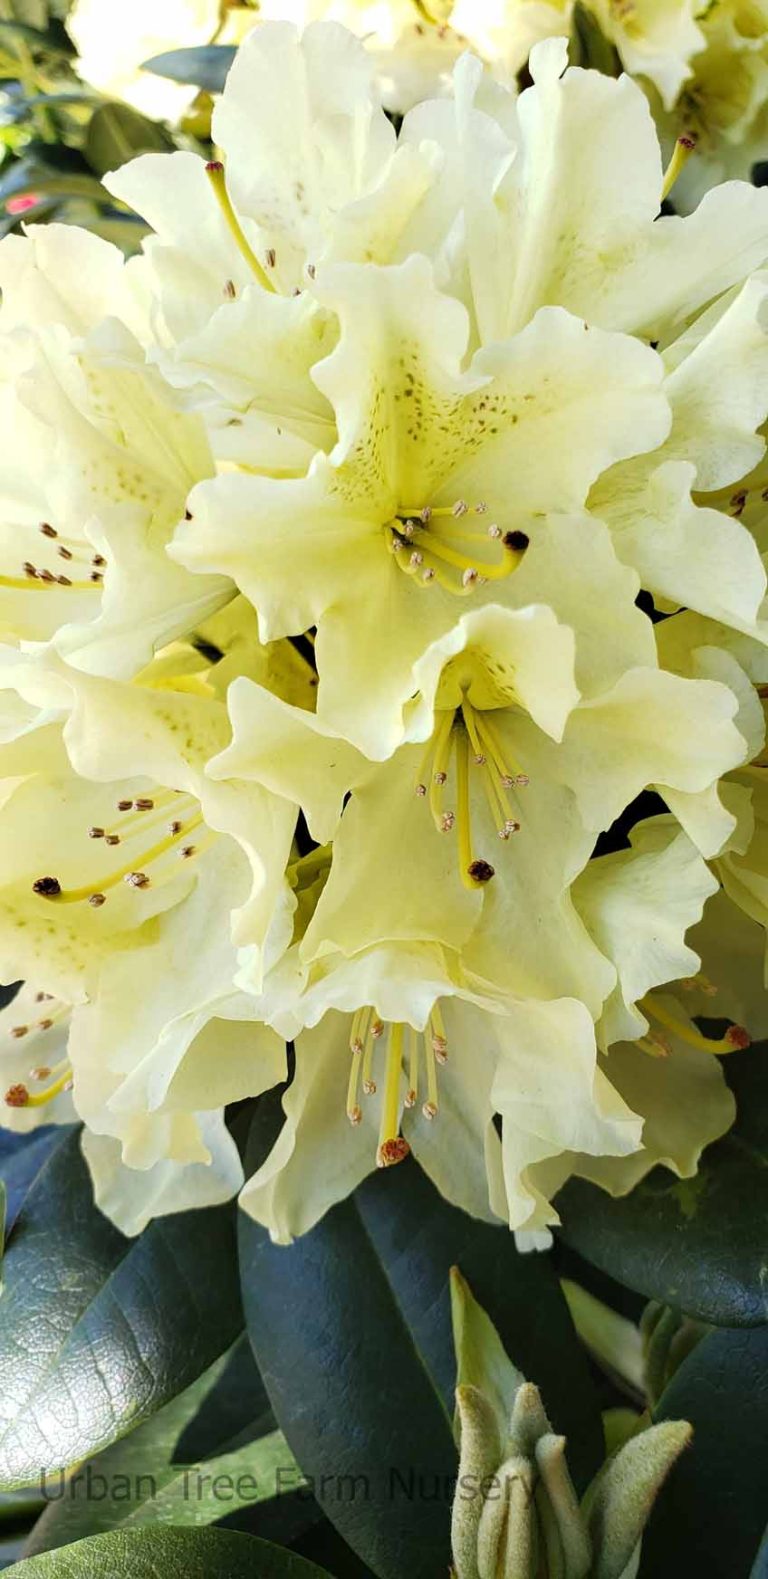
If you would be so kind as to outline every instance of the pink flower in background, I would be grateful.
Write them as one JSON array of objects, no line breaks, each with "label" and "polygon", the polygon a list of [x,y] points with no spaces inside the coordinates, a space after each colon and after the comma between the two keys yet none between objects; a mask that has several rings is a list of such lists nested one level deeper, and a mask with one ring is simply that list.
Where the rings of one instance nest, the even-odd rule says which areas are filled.
[{"label": "pink flower in background", "polygon": [[5,205],[6,212],[12,215],[17,215],[25,212],[37,206],[40,200],[40,195],[32,193],[28,193],[8,199]]}]

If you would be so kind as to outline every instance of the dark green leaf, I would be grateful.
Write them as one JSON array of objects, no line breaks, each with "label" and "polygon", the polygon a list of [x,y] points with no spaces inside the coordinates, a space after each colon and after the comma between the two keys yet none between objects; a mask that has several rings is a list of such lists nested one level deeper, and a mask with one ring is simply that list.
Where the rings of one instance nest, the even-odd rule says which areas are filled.
[{"label": "dark green leaf", "polygon": [[54,1150],[30,1190],[5,1252],[5,1288],[0,1303],[0,1486],[34,1484],[45,1469],[51,1472],[84,1459],[145,1419],[192,1382],[236,1337],[243,1324],[237,1289],[233,1207],[214,1208],[158,1219],[136,1240],[125,1239],[95,1207],[77,1133],[70,1135]]},{"label": "dark green leaf", "polygon": [[144,62],[142,69],[177,82],[196,86],[210,93],[218,93],[222,91],[229,71],[237,52],[235,46],[210,44],[197,47],[178,49],[160,54]]},{"label": "dark green leaf", "polygon": [[616,1201],[585,1181],[571,1181],[557,1197],[566,1242],[608,1274],[650,1298],[675,1307],[700,1320],[723,1326],[754,1326],[768,1320],[768,1256],[764,1226],[768,1218],[768,1060],[765,1047],[754,1047],[732,1058],[728,1073],[736,1091],[739,1113],[733,1131],[706,1151],[697,1176],[681,1181],[658,1167],[626,1197]]},{"label": "dark green leaf", "polygon": [[356,1204],[350,1200],[332,1210],[313,1231],[288,1248],[273,1246],[265,1231],[241,1213],[240,1246],[243,1290],[249,1334],[276,1416],[324,1511],[348,1542],[381,1579],[430,1579],[446,1571],[449,1559],[449,1514],[456,1459],[450,1421],[393,1294]]},{"label": "dark green leaf", "polygon": [[687,1419],[694,1427],[693,1445],[683,1455],[661,1494],[644,1539],[641,1573],[644,1579],[679,1579],[682,1574],[706,1575],[706,1579],[732,1579],[749,1574],[763,1535],[768,1494],[768,1455],[766,1451],[766,1421],[768,1417],[768,1326],[755,1329],[716,1332],[702,1341],[687,1358],[664,1393],[655,1414],[655,1419]]},{"label": "dark green leaf", "polygon": [[292,1553],[254,1538],[229,1531],[149,1528],[135,1531],[117,1531],[83,1540],[64,1548],[23,1561],[8,1572],[20,1579],[157,1579],[161,1574],[163,1579],[320,1579],[326,1572]]},{"label": "dark green leaf", "polygon": [[542,1253],[518,1254],[510,1231],[476,1221],[447,1203],[412,1160],[389,1173],[373,1175],[357,1193],[359,1208],[402,1309],[449,1410],[453,1411],[455,1372],[448,1280],[451,1266],[457,1264],[479,1303],[491,1318],[514,1365],[541,1389],[545,1406],[556,1430],[567,1436],[569,1466],[578,1488],[583,1491],[603,1460],[602,1424],[585,1354],[577,1340],[568,1307],[550,1256]]},{"label": "dark green leaf", "polygon": [[580,0],[576,0],[573,11],[569,47],[569,64],[587,69],[593,69],[613,77],[619,77],[621,70],[621,63],[617,51],[604,35],[594,14]]},{"label": "dark green leaf", "polygon": [[89,122],[84,151],[89,164],[99,177],[120,166],[143,152],[170,152],[174,146],[172,139],[162,126],[122,103],[105,103],[97,109]]}]

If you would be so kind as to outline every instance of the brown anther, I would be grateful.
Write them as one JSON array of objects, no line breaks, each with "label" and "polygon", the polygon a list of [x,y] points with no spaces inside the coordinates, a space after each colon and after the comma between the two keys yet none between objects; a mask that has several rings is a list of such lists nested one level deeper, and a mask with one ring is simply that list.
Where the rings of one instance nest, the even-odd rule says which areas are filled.
[{"label": "brown anther", "polygon": [[140,797],[135,799],[133,803],[134,809],[141,811],[154,809],[154,801],[148,797]]},{"label": "brown anther", "polygon": [[98,584],[102,583],[103,579],[102,573],[96,570],[90,572],[89,578],[92,583]]},{"label": "brown anther", "polygon": [[488,537],[495,540],[501,539],[502,535],[502,529],[496,524],[491,524],[488,529]]},{"label": "brown anther", "polygon": [[120,811],[127,811],[132,809],[133,805],[132,799],[122,799],[117,802],[117,809]]},{"label": "brown anther", "polygon": [[452,514],[454,518],[459,518],[468,513],[468,505],[462,500],[457,500],[452,508]]},{"label": "brown anther", "polygon": [[34,1067],[29,1073],[29,1078],[34,1081],[38,1082],[42,1082],[48,1079],[52,1072],[50,1067],[45,1065]]},{"label": "brown anther", "polygon": [[432,1121],[437,1115],[438,1110],[435,1104],[428,1101],[423,1104],[422,1109],[422,1113],[425,1118]]},{"label": "brown anther", "polygon": [[265,260],[268,267],[274,268],[276,264],[276,253],[275,249],[270,247],[267,250],[265,254]]},{"label": "brown anther", "polygon": [[447,780],[447,774],[441,770],[433,774],[434,783],[438,785],[444,785]]},{"label": "brown anther", "polygon": [[751,1045],[751,1037],[748,1031],[744,1027],[737,1025],[731,1025],[725,1033],[725,1041],[734,1049],[745,1049]]},{"label": "brown anther", "polygon": [[479,571],[474,567],[469,567],[462,573],[462,585],[466,587],[474,585],[479,580]]},{"label": "brown anther", "polygon": [[405,1160],[410,1155],[410,1147],[407,1141],[401,1135],[385,1142],[378,1148],[376,1161],[378,1167],[383,1168],[395,1165]]},{"label": "brown anther", "polygon": [[485,765],[487,760],[485,755],[481,753],[476,753],[473,757],[475,764],[481,766]]},{"label": "brown anther", "polygon": [[37,577],[45,582],[49,584],[54,584],[57,578],[53,572],[46,568],[42,568],[37,571]]},{"label": "brown anther", "polygon": [[442,1065],[448,1062],[448,1053],[447,1044],[444,1038],[437,1036],[433,1036],[432,1041],[432,1047],[437,1062]]},{"label": "brown anther", "polygon": [[423,524],[428,524],[432,516],[432,510],[430,506],[425,506],[420,513],[420,518]]},{"label": "brown anther", "polygon": [[139,889],[143,889],[150,886],[150,879],[145,873],[136,871],[125,875],[124,880],[128,885]]},{"label": "brown anther", "polygon": [[27,1025],[19,1025],[11,1028],[11,1036],[16,1039],[20,1039],[28,1034],[29,1028]]},{"label": "brown anther", "polygon": [[363,1091],[366,1096],[372,1096],[376,1094],[377,1087],[375,1082],[369,1079],[363,1080]]},{"label": "brown anther", "polygon": [[448,811],[441,814],[440,821],[440,828],[442,832],[447,833],[451,832],[455,824],[455,815],[452,811]]},{"label": "brown anther", "polygon": [[225,298],[232,300],[236,299],[236,288],[234,283],[231,279],[227,279],[224,284],[223,291]]},{"label": "brown anther", "polygon": [[88,903],[94,908],[99,908],[106,903],[106,897],[103,893],[95,892],[89,896]]},{"label": "brown anther", "polygon": [[519,552],[523,552],[529,545],[530,540],[527,534],[520,530],[514,530],[504,534],[504,543],[507,548]]},{"label": "brown anther", "polygon": [[468,869],[468,875],[477,883],[484,884],[492,879],[495,874],[495,869],[486,861],[482,859],[476,859],[470,865]]},{"label": "brown anther", "polygon": [[416,795],[422,798],[426,796],[427,792],[427,787],[424,783],[420,783],[415,786],[415,791]]},{"label": "brown anther", "polygon": [[222,162],[217,160],[213,160],[206,162],[205,168],[208,173],[218,173],[223,172],[224,166]]},{"label": "brown anther", "polygon": [[109,833],[105,835],[105,842],[108,846],[113,847],[120,844],[120,835]]},{"label": "brown anther", "polygon": [[696,147],[698,139],[696,135],[692,133],[686,133],[679,136],[677,140],[680,146],[690,151]]},{"label": "brown anther", "polygon": [[70,578],[63,574],[60,574],[55,578],[59,585],[67,587],[71,586],[72,582]]},{"label": "brown anther", "polygon": [[178,834],[181,830],[183,825],[180,819],[173,819],[168,825],[168,829],[171,834],[174,835]]},{"label": "brown anther", "polygon": [[55,898],[61,893],[61,885],[56,877],[48,876],[44,876],[34,881],[32,886],[34,892],[44,897]]},{"label": "brown anther", "polygon": [[481,515],[487,513],[488,508],[487,503],[482,501],[477,503],[474,507],[475,513]]},{"label": "brown anther", "polygon": [[39,527],[39,531],[46,537],[52,539],[57,538],[58,534],[55,528],[47,522],[42,522]]},{"label": "brown anther", "polygon": [[429,567],[422,572],[422,582],[427,583],[432,582],[435,578],[436,573],[434,569]]},{"label": "brown anther", "polygon": [[23,1108],[27,1106],[29,1101],[29,1093],[27,1088],[22,1082],[11,1086],[7,1091],[5,1095],[5,1102],[9,1107],[16,1108]]},{"label": "brown anther", "polygon": [[57,548],[58,556],[67,561],[71,561],[73,557],[72,551],[62,545]]},{"label": "brown anther", "polygon": [[187,859],[195,855],[196,851],[196,845],[185,845],[179,850],[180,858]]},{"label": "brown anther", "polygon": [[312,263],[307,263],[307,274],[310,279],[314,280],[316,277],[316,266]]},{"label": "brown anther", "polygon": [[507,819],[498,831],[498,836],[504,841],[508,840],[513,833],[519,832],[521,826],[518,821],[511,819]]},{"label": "brown anther", "polygon": [[357,1105],[348,1111],[347,1116],[349,1121],[354,1127],[360,1124],[362,1120],[362,1110],[359,1105]]},{"label": "brown anther", "polygon": [[50,1029],[53,1026],[54,1022],[51,1018],[43,1018],[38,1023],[38,1028],[43,1031]]},{"label": "brown anther", "polygon": [[406,1093],[404,1100],[404,1105],[406,1109],[411,1109],[415,1106],[417,1099],[417,1092],[411,1087]]},{"label": "brown anther", "polygon": [[414,550],[409,557],[409,563],[411,567],[415,569],[420,567],[423,563],[423,555],[419,550]]},{"label": "brown anther", "polygon": [[42,990],[35,993],[35,1002],[39,1003],[47,1001],[52,1001],[53,995]]},{"label": "brown anther", "polygon": [[185,509],[184,516],[185,521],[191,521],[193,518],[192,512],[188,509]]},{"label": "brown anther", "polygon": [[371,1027],[371,1036],[375,1039],[379,1039],[383,1036],[385,1028],[383,1022],[379,1019],[375,1019]]},{"label": "brown anther", "polygon": [[35,566],[30,561],[25,561],[22,567],[25,575],[31,579],[38,579],[38,572]]},{"label": "brown anther", "polygon": [[102,555],[97,553],[92,557],[91,561],[92,565],[98,568],[103,568],[106,564],[106,560]]},{"label": "brown anther", "polygon": [[105,837],[105,830],[103,827],[93,826],[88,829],[88,836],[92,839],[101,839]]}]

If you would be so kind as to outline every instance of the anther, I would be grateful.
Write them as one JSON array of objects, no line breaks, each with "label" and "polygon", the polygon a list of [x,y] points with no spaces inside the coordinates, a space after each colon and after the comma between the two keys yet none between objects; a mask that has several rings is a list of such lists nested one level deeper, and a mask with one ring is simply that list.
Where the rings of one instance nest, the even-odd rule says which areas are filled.
[{"label": "anther", "polygon": [[376,1094],[377,1088],[376,1083],[370,1079],[363,1080],[363,1091],[366,1096],[372,1096]]},{"label": "anther", "polygon": [[415,1106],[417,1099],[417,1093],[412,1087],[405,1093],[404,1104],[405,1108],[410,1110]]},{"label": "anther", "polygon": [[38,572],[36,568],[32,563],[27,561],[23,565],[24,574],[31,579],[38,579]]},{"label": "anther", "polygon": [[225,298],[232,300],[236,299],[236,288],[234,283],[231,279],[227,279],[224,284],[223,291]]},{"label": "anther", "polygon": [[409,558],[409,563],[411,567],[415,569],[420,567],[423,563],[423,554],[417,550],[412,552]]},{"label": "anther", "polygon": [[355,1105],[352,1109],[348,1110],[347,1116],[350,1123],[354,1126],[358,1126],[362,1120],[362,1110],[359,1105]]},{"label": "anther", "polygon": [[440,819],[440,830],[445,833],[451,832],[455,824],[455,815],[453,811],[448,811],[441,814]]},{"label": "anther", "polygon": [[501,527],[496,524],[492,524],[488,529],[488,537],[494,540],[498,540],[502,538],[503,535]]},{"label": "anther", "polygon": [[28,1034],[29,1028],[27,1025],[21,1025],[11,1028],[11,1036],[16,1039],[20,1039]]},{"label": "anther", "polygon": [[33,1068],[29,1073],[29,1078],[36,1082],[43,1082],[49,1078],[52,1072],[50,1066],[41,1065]]},{"label": "anther", "polygon": [[460,518],[468,512],[468,505],[462,500],[457,500],[453,506],[451,512],[455,518]]},{"label": "anther", "polygon": [[139,889],[143,889],[150,886],[150,879],[144,872],[135,871],[130,873],[126,874],[124,880],[128,885]]},{"label": "anther", "polygon": [[183,825],[181,820],[175,819],[168,824],[168,831],[174,835],[178,834],[181,830]]},{"label": "anther", "polygon": [[89,580],[93,583],[98,584],[103,582],[103,575],[98,571],[95,570],[90,572]]},{"label": "anther", "polygon": [[101,839],[105,837],[105,830],[103,827],[93,826],[88,829],[88,836],[92,839]]},{"label": "anther", "polygon": [[274,248],[270,247],[267,250],[265,254],[265,260],[269,268],[274,268],[276,264],[276,252]]},{"label": "anther", "polygon": [[72,582],[70,578],[63,574],[59,574],[55,578],[58,584],[62,586],[68,587],[72,585]]},{"label": "anther", "polygon": [[72,551],[62,545],[57,548],[58,556],[67,561],[71,561],[73,557]]},{"label": "anther", "polygon": [[479,573],[475,567],[469,567],[462,573],[462,586],[467,587],[473,585],[478,582]]},{"label": "anther", "polygon": [[424,783],[420,783],[415,786],[415,791],[416,795],[422,798],[426,796],[427,792],[427,787]]},{"label": "anther", "polygon": [[37,570],[37,577],[48,584],[54,584],[57,578],[52,571],[46,568]]},{"label": "anther", "polygon": [[480,501],[474,507],[475,513],[481,515],[487,513],[488,508],[487,503]]},{"label": "anther", "polygon": [[98,568],[102,568],[106,566],[106,560],[102,555],[97,553],[92,557],[91,561],[92,565]]},{"label": "anther", "polygon": [[88,903],[94,908],[99,908],[106,903],[106,897],[103,893],[95,892],[89,896]]},{"label": "anther", "polygon": [[135,798],[133,803],[134,809],[138,811],[153,810],[155,802],[151,798],[145,797]]},{"label": "anther", "polygon": [[130,799],[122,799],[117,802],[117,809],[120,811],[127,811],[133,808],[133,801]]},{"label": "anther", "polygon": [[196,845],[187,845],[182,847],[179,853],[181,859],[187,859],[193,856],[196,852]]},{"label": "anther", "polygon": [[429,567],[422,572],[422,579],[424,583],[429,583],[435,579],[436,573],[434,569]]},{"label": "anther", "polygon": [[432,1121],[437,1115],[438,1109],[434,1103],[427,1101],[422,1105],[422,1113],[425,1118]]},{"label": "anther", "polygon": [[45,1031],[52,1028],[54,1021],[50,1018],[43,1018],[38,1023],[38,1029]]},{"label": "anther", "polygon": [[120,835],[110,833],[105,835],[105,843],[109,846],[115,846],[120,844]]},{"label": "anther", "polygon": [[34,892],[44,897],[54,898],[61,893],[61,886],[57,877],[45,876],[34,881],[32,886]]},{"label": "anther", "polygon": [[379,1039],[383,1036],[385,1027],[383,1023],[380,1019],[375,1019],[372,1024],[371,1029],[371,1036],[375,1039]]},{"label": "anther", "polygon": [[53,539],[57,538],[58,534],[55,528],[47,522],[42,522],[39,527],[39,531],[48,538]]}]

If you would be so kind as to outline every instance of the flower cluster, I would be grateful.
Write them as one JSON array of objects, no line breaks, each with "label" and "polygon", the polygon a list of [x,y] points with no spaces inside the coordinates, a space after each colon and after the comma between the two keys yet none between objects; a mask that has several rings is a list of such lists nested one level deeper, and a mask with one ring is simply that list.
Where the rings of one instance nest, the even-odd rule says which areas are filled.
[{"label": "flower cluster", "polygon": [[[768,194],[734,183],[712,191],[691,218],[659,218],[663,167],[645,96],[634,83],[567,67],[564,40],[544,40],[531,54],[532,85],[516,100],[469,54],[458,60],[449,95],[416,104],[397,135],[379,103],[370,54],[340,25],[261,23],[242,45],[214,115],[215,162],[188,152],[143,155],[106,180],[152,227],[141,256],[128,262],[98,237],[53,224],[1,243],[4,426],[15,438],[2,466],[0,933],[5,977],[27,982],[1,1019],[6,1124],[80,1118],[99,1203],[129,1233],[157,1214],[233,1196],[245,1181],[224,1108],[287,1081],[286,1042],[296,1048],[278,1142],[242,1192],[243,1205],[282,1242],[307,1229],[370,1170],[414,1154],[445,1195],[474,1214],[540,1236],[558,1217],[551,1197],[573,1172],[621,1193],[659,1160],[685,1176],[734,1116],[718,1058],[756,1034],[768,884],[764,761],[766,460],[762,430],[768,411]],[[700,1015],[721,1020],[719,1036],[701,1034]]]}]

